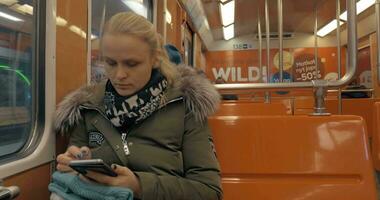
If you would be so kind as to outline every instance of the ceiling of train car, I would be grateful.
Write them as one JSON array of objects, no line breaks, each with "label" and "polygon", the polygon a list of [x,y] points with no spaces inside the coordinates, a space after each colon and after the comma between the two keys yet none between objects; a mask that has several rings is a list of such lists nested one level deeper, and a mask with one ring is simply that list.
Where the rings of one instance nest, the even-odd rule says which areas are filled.
[{"label": "ceiling of train car", "polygon": [[[336,0],[283,0],[283,28],[284,32],[294,32],[313,33],[314,29],[314,22],[315,18],[314,9],[316,4],[318,11],[318,27],[322,27],[335,18]],[[260,12],[260,17],[262,25],[262,31],[265,31],[265,23],[264,0],[235,0],[235,37],[251,34],[257,34],[257,26],[258,12]],[[219,11],[219,0],[201,0],[214,38],[214,40],[222,40],[223,37],[221,21]],[[270,32],[277,32],[278,28],[277,19],[277,0],[269,0],[270,28]],[[373,7],[362,14],[359,18],[360,19],[374,12]],[[346,10],[346,0],[340,0],[341,4],[341,10]]]}]

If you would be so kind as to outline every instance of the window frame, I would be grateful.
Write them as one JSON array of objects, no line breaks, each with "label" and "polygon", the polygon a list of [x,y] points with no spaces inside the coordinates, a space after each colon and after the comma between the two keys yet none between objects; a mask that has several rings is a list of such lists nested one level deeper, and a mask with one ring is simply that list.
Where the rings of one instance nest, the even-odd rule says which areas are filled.
[{"label": "window frame", "polygon": [[33,69],[32,73],[34,78],[32,80],[32,114],[31,121],[32,125],[28,140],[22,149],[16,153],[10,154],[0,158],[0,179],[1,179],[54,160],[55,154],[55,135],[51,130],[53,115],[55,108],[55,58],[55,40],[56,26],[55,22],[56,4],[56,0],[34,0],[34,20],[33,24],[35,29],[32,34],[33,40]]}]

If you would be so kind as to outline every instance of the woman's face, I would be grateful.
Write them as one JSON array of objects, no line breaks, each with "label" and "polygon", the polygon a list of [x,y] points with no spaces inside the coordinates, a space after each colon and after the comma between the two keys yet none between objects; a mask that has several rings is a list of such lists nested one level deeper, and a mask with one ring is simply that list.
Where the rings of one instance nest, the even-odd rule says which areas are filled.
[{"label": "woman's face", "polygon": [[147,84],[150,79],[154,61],[149,44],[137,36],[122,34],[106,34],[103,38],[103,54],[106,65],[106,73],[116,91],[122,96],[128,96],[140,90]]}]

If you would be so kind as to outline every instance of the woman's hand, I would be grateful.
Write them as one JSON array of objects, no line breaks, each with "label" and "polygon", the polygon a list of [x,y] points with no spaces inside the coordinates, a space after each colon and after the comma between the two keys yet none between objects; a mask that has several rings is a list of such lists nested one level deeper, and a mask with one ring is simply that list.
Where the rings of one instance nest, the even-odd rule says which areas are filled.
[{"label": "woman's hand", "polygon": [[139,198],[141,194],[141,188],[139,179],[135,176],[135,175],[129,168],[114,164],[110,166],[118,175],[117,177],[113,177],[109,176],[99,173],[91,171],[87,171],[86,175],[85,176],[94,180],[99,183],[106,184],[106,185],[124,187],[131,189],[133,192],[135,197]]},{"label": "woman's hand", "polygon": [[70,146],[65,153],[61,154],[57,156],[57,170],[63,172],[71,172],[74,170],[73,169],[69,167],[69,162],[72,160],[91,159],[91,152],[89,148],[85,146],[84,146],[80,148],[76,146]]}]

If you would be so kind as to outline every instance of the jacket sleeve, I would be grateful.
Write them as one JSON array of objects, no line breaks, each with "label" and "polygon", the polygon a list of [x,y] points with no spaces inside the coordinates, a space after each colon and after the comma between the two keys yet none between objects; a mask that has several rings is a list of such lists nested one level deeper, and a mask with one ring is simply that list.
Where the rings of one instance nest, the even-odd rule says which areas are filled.
[{"label": "jacket sleeve", "polygon": [[85,125],[85,123],[84,119],[80,121],[67,133],[65,134],[69,134],[70,138],[68,147],[73,145],[77,146],[77,147],[88,146],[88,137]]},{"label": "jacket sleeve", "polygon": [[200,200],[216,200],[222,198],[222,192],[220,180],[220,168],[214,152],[211,135],[207,122],[201,124],[195,121],[193,115],[188,115],[185,119],[185,131],[183,141],[183,147],[182,151],[184,168],[184,176],[180,177],[167,175],[158,175],[147,172],[135,172],[140,181],[142,192],[141,198],[144,200],[157,199],[171,199],[175,200],[179,199]]}]

